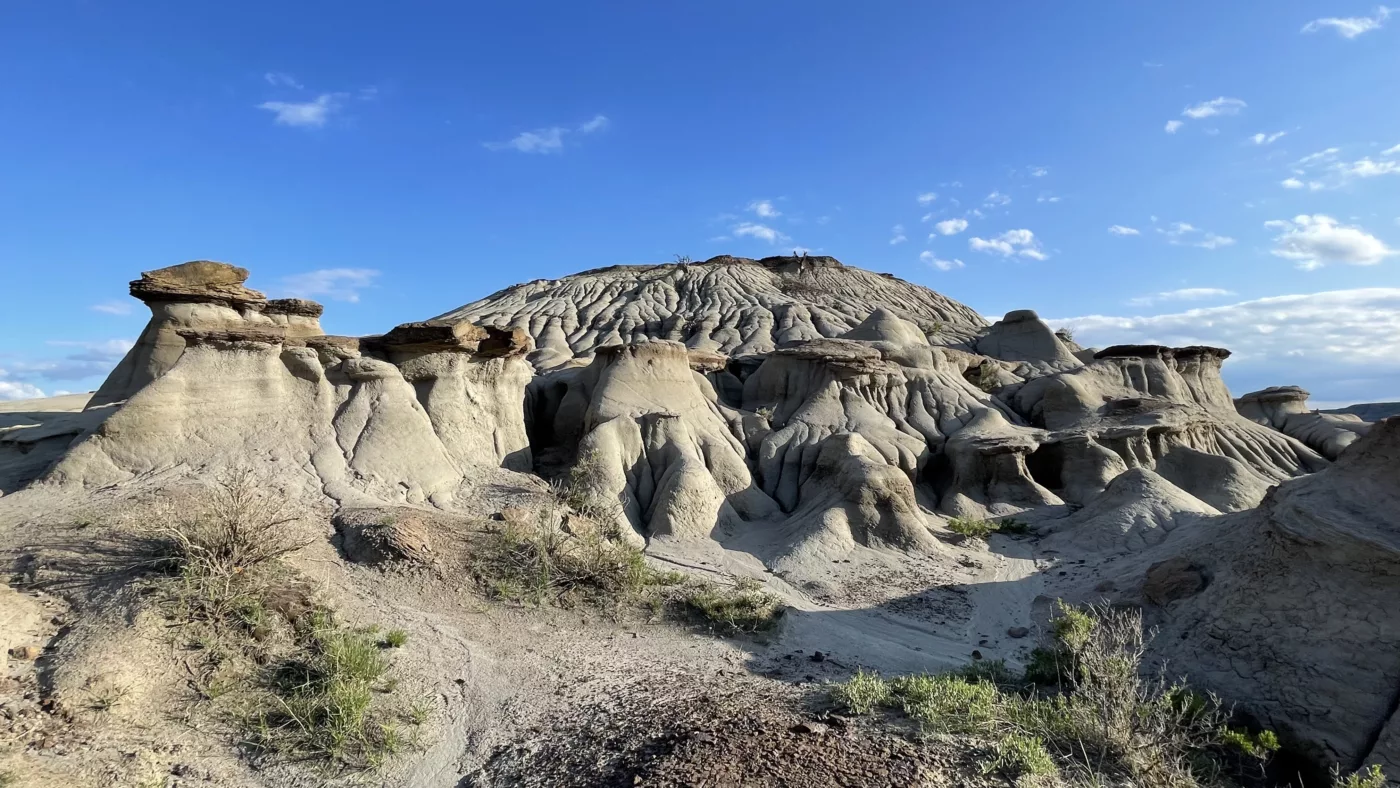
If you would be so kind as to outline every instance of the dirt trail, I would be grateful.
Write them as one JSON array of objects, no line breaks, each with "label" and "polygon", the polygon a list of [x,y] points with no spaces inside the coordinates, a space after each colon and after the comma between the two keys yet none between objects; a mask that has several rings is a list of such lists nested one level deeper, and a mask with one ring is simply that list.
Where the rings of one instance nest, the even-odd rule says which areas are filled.
[{"label": "dirt trail", "polygon": [[940,623],[901,613],[888,604],[856,609],[835,609],[804,599],[792,600],[794,607],[787,615],[775,651],[819,651],[851,667],[860,666],[886,673],[926,671],[959,666],[977,658],[976,651],[985,659],[1004,659],[1013,666],[1021,666],[1021,652],[1033,644],[1032,638],[1011,638],[1007,631],[1018,626],[1033,630],[1033,603],[1044,587],[1029,543],[994,535],[990,552],[979,554],[984,567],[968,582],[958,586],[965,595],[961,604],[972,612],[965,621]]}]

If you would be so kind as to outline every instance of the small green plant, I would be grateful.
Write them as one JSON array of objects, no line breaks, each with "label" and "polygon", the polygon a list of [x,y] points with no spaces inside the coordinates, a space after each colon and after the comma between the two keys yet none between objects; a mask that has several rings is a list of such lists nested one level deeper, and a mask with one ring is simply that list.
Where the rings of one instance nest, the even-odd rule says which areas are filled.
[{"label": "small green plant", "polygon": [[725,635],[752,634],[771,628],[782,614],[783,606],[778,598],[762,589],[762,584],[751,578],[740,578],[732,588],[708,583],[698,584],[685,591],[682,600],[686,608],[716,630]]},{"label": "small green plant", "polygon": [[1335,768],[1332,776],[1333,788],[1384,788],[1387,784],[1387,778],[1379,765],[1374,764],[1364,770],[1358,771],[1343,778]]},{"label": "small green plant", "polygon": [[998,522],[996,531],[999,533],[1010,535],[1029,535],[1032,531],[1030,525],[1014,518],[1007,518]]},{"label": "small green plant", "polygon": [[88,710],[96,712],[106,712],[110,711],[123,702],[130,694],[130,689],[122,685],[107,683],[103,683],[87,690],[88,699],[85,705]]},{"label": "small green plant", "polygon": [[408,640],[408,636],[406,632],[401,629],[393,629],[386,633],[380,643],[387,648],[399,648],[405,645]]},{"label": "small green plant", "polygon": [[1016,733],[1009,733],[997,740],[993,748],[993,757],[983,763],[983,773],[1001,773],[1013,781],[1025,776],[1048,776],[1058,772],[1058,767],[1041,739],[1035,736]]},{"label": "small green plant", "polygon": [[373,768],[402,748],[402,737],[376,706],[375,695],[384,688],[389,665],[371,632],[340,626],[326,610],[311,614],[301,628],[299,653],[271,672],[266,705],[252,720],[250,742],[257,750],[300,758],[324,759],[348,768]]},{"label": "small green plant", "polygon": [[410,707],[406,715],[409,722],[415,726],[421,726],[427,722],[430,717],[435,704],[432,698],[428,696],[424,696],[413,703]]},{"label": "small green plant", "polygon": [[1221,732],[1222,744],[1244,755],[1260,759],[1269,757],[1279,750],[1280,744],[1276,734],[1270,730],[1265,730],[1252,734],[1245,730],[1233,728],[1227,728]]},{"label": "small green plant", "polygon": [[837,685],[832,689],[833,700],[851,713],[858,715],[867,715],[886,704],[891,696],[891,688],[878,674],[859,671],[845,682]]},{"label": "small green plant", "polygon": [[992,521],[965,517],[953,517],[948,524],[949,531],[964,537],[975,539],[985,539],[997,530],[995,525]]}]

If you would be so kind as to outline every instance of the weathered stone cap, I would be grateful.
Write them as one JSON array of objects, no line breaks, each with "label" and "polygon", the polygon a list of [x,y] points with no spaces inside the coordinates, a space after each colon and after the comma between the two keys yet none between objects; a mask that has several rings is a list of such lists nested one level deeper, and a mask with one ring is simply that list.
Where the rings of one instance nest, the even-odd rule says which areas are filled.
[{"label": "weathered stone cap", "polygon": [[243,284],[249,276],[248,269],[213,261],[193,261],[142,273],[141,278],[130,283],[130,294],[144,302],[165,301],[248,303],[263,303],[267,300],[263,293],[246,288]]},{"label": "weathered stone cap", "polygon": [[412,352],[458,351],[493,357],[529,353],[534,343],[524,329],[485,327],[465,322],[431,320],[401,324],[382,336],[365,339],[388,349]]},{"label": "weathered stone cap", "polygon": [[1304,402],[1310,397],[1310,393],[1300,387],[1292,385],[1270,387],[1245,394],[1236,399],[1236,403],[1259,402]]},{"label": "weathered stone cap", "polygon": [[1155,358],[1163,360],[1211,357],[1221,361],[1233,354],[1227,349],[1208,346],[1191,346],[1176,348],[1159,345],[1116,345],[1101,350],[1094,354],[1094,359],[1115,358]]},{"label": "weathered stone cap", "polygon": [[295,298],[286,298],[282,299],[275,299],[267,301],[263,310],[263,314],[278,314],[295,315],[309,317],[320,317],[324,311],[324,307],[317,302],[305,299]]}]

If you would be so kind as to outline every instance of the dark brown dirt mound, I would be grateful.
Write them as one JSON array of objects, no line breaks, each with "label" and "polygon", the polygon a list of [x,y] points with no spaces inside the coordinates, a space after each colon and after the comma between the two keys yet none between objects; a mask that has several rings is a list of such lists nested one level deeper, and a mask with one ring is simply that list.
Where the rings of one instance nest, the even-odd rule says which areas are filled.
[{"label": "dark brown dirt mound", "polygon": [[591,786],[645,786],[656,788],[743,786],[747,788],[815,788],[985,784],[968,754],[948,752],[933,742],[914,742],[889,730],[813,709],[804,692],[739,680],[739,685],[678,695],[661,688],[654,694],[620,697],[578,710],[575,716],[497,750],[483,769],[463,783],[478,788],[517,786],[564,788]]}]

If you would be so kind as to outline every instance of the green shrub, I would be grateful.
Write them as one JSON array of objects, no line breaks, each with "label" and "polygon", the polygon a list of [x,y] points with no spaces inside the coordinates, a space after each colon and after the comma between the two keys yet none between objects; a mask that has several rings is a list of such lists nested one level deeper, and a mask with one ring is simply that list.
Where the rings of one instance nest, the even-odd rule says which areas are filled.
[{"label": "green shrub", "polygon": [[392,648],[399,648],[405,645],[408,640],[408,636],[406,632],[400,629],[394,629],[386,633],[381,642],[385,647]]},{"label": "green shrub", "polygon": [[[1061,604],[1053,622],[1054,646],[1034,653],[1030,668],[1054,685],[1050,694],[1040,695],[998,662],[982,663],[943,675],[915,675],[886,680],[865,672],[832,689],[833,700],[854,712],[865,714],[877,708],[898,709],[927,733],[969,735],[993,741],[994,756],[984,765],[1013,779],[1045,775],[1060,770],[1074,774],[1071,784],[1133,784],[1150,788],[1175,788],[1227,784],[1229,778],[1261,766],[1278,748],[1277,736],[1267,730],[1253,734],[1227,727],[1228,715],[1216,697],[1197,694],[1182,686],[1142,680],[1141,663],[1145,645],[1139,612],[1101,607],[1079,610]],[[1337,783],[1348,788],[1370,788],[1369,784]]]},{"label": "green shrub", "polygon": [[1058,767],[1042,741],[1036,736],[1014,733],[1003,735],[995,744],[993,757],[983,764],[984,773],[1000,773],[1014,781],[1024,776],[1044,776],[1058,773]]},{"label": "green shrub", "polygon": [[761,584],[751,578],[740,578],[732,588],[708,583],[693,585],[683,593],[682,602],[689,611],[723,634],[730,635],[756,633],[771,628],[779,618],[784,608],[777,597],[763,590]]},{"label": "green shrub", "polygon": [[953,517],[948,524],[949,530],[956,534],[969,538],[985,539],[996,531],[996,525],[992,521],[961,517]]},{"label": "green shrub", "polygon": [[263,709],[255,716],[250,744],[258,750],[296,758],[323,759],[351,768],[375,767],[403,747],[403,739],[386,714],[377,708],[376,695],[390,687],[385,679],[389,666],[371,630],[352,630],[335,623],[329,613],[320,610],[308,617],[301,634],[300,651],[269,674],[269,692]]},{"label": "green shrub", "polygon": [[833,700],[851,713],[858,715],[867,715],[886,704],[891,696],[891,687],[876,674],[859,671],[845,682],[834,686],[831,692]]},{"label": "green shrub", "polygon": [[1354,773],[1343,778],[1340,774],[1334,771],[1333,778],[1333,788],[1384,788],[1387,784],[1387,779],[1380,766],[1374,764],[1364,770]]}]

